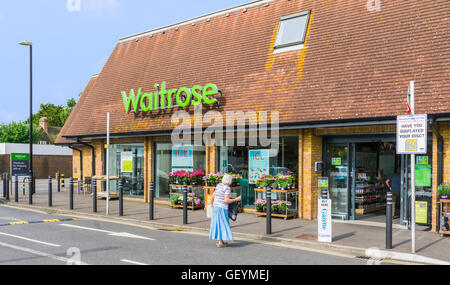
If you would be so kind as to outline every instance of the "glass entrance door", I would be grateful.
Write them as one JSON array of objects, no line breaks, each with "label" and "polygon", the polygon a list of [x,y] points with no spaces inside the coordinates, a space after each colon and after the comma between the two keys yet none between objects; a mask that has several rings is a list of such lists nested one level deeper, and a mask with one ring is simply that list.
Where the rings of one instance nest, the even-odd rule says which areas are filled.
[{"label": "glass entrance door", "polygon": [[340,217],[344,219],[350,219],[350,211],[349,178],[349,144],[329,144],[327,148],[326,157],[326,175],[329,180],[329,195],[332,202],[332,215]]}]

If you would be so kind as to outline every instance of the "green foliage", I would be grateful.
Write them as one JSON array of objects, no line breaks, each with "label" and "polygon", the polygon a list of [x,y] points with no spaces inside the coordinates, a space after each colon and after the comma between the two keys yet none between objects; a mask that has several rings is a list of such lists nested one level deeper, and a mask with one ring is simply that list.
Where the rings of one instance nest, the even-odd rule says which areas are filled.
[{"label": "green foliage", "polygon": [[[70,115],[77,102],[75,98],[71,98],[66,101],[66,106],[55,105],[51,103],[45,104],[41,104],[38,112],[33,115],[33,124],[39,125],[39,120],[43,117],[47,117],[49,126],[58,127],[63,127],[66,121]],[[81,97],[81,93],[77,96]]]},{"label": "green foliage", "polygon": [[450,195],[450,184],[443,184],[441,185],[440,185],[437,191],[438,193],[438,195]]},{"label": "green foliage", "polygon": [[[29,125],[27,121],[23,122],[14,122],[7,124],[0,124],[0,143],[29,143]],[[36,125],[33,125],[33,143],[38,143],[41,139],[43,135],[43,130],[38,130]]]}]

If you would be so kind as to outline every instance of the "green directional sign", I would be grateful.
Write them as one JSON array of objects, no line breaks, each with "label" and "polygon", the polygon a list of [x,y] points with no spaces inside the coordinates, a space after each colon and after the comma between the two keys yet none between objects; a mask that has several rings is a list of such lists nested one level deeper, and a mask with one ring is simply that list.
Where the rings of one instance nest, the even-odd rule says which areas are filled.
[{"label": "green directional sign", "polygon": [[28,161],[29,159],[29,154],[22,154],[15,153],[11,154],[11,159],[14,161]]},{"label": "green directional sign", "polygon": [[18,153],[15,153],[11,154],[11,170],[12,176],[27,176],[29,173],[29,158],[30,158],[29,154],[23,153],[24,154]]}]

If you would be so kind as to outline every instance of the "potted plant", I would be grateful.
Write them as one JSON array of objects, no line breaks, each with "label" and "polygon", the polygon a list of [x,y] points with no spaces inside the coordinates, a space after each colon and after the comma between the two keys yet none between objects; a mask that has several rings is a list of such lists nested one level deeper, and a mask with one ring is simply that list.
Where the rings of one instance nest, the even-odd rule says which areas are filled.
[{"label": "potted plant", "polygon": [[266,200],[260,199],[258,199],[254,204],[256,207],[257,212],[264,212],[266,207]]},{"label": "potted plant", "polygon": [[178,204],[180,197],[180,195],[176,194],[172,196],[171,196],[170,200],[171,204],[172,205],[174,206]]},{"label": "potted plant", "polygon": [[277,214],[281,214],[281,209],[282,201],[278,200],[274,201],[273,200],[272,207],[272,213]]},{"label": "potted plant", "polygon": [[195,193],[188,193],[187,200],[188,205],[195,207],[195,206],[199,206],[201,203],[201,199],[198,197],[197,197]]},{"label": "potted plant", "polygon": [[442,199],[449,199],[450,195],[450,184],[443,184],[439,186],[437,192],[441,200]]},{"label": "potted plant", "polygon": [[233,178],[232,179],[232,187],[240,186],[241,178],[242,180],[242,175],[238,174],[234,174],[230,173],[230,176],[231,174]]}]

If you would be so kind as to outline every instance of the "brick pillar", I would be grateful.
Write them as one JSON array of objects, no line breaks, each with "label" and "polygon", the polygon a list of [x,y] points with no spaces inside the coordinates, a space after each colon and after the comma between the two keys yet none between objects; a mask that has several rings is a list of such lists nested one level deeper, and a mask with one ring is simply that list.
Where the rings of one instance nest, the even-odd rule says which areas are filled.
[{"label": "brick pillar", "polygon": [[303,158],[302,191],[302,217],[306,220],[313,220],[317,217],[318,181],[320,174],[314,171],[314,166],[316,161],[322,161],[322,137],[316,136],[315,137],[313,129],[306,129],[303,134]]},{"label": "brick pillar", "polygon": [[303,168],[304,142],[304,134],[303,130],[299,130],[299,143],[298,145],[299,151],[298,150],[299,155],[298,178],[298,191],[299,189],[298,196],[298,217],[299,219],[303,219],[304,215],[303,214],[303,195],[304,183]]}]

